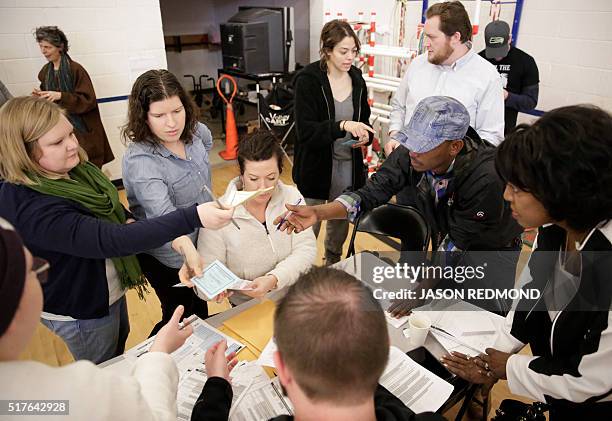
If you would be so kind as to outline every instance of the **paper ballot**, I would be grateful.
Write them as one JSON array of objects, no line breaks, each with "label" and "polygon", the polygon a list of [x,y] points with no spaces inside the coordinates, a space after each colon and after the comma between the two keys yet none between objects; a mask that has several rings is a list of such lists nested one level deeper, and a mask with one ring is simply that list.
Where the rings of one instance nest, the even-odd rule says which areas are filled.
[{"label": "paper ballot", "polygon": [[232,407],[232,414],[229,421],[240,421],[267,420],[282,415],[293,415],[293,408],[289,400],[283,397],[282,390],[277,377],[273,380],[259,383],[251,386],[235,409]]},{"label": "paper ballot", "polygon": [[491,346],[495,343],[496,337],[496,330],[504,323],[504,318],[493,313],[481,310],[465,310],[467,304],[463,303],[457,303],[442,311],[424,311],[423,314],[426,314],[432,321],[432,325],[442,329],[447,333],[442,332],[436,329],[431,329],[430,332],[433,336],[444,348],[448,352],[456,351],[467,355],[474,356],[484,352],[486,348]]},{"label": "paper ballot", "polygon": [[453,386],[433,373],[418,364],[396,347],[392,346],[390,349],[389,360],[387,366],[380,379],[379,383],[401,400],[407,406],[416,413],[430,411],[435,412],[444,404],[451,394],[453,390]]},{"label": "paper ballot", "polygon": [[276,368],[273,357],[274,354],[278,349],[273,337],[270,340],[261,353],[257,361],[257,364],[268,367]]},{"label": "paper ballot", "polygon": [[273,186],[267,188],[251,191],[241,191],[237,190],[233,191],[231,195],[224,199],[224,205],[228,207],[235,207],[240,205],[262,194],[272,191],[275,187]]},{"label": "paper ballot", "polygon": [[[200,395],[207,379],[206,368],[189,369],[187,373],[179,383],[177,396],[178,416],[178,420],[190,420],[196,400]],[[232,371],[232,385],[233,395],[232,408],[237,405],[240,406],[240,402],[244,400],[241,396],[248,394],[254,384],[266,383],[270,381],[262,368],[251,362],[240,361]]]},{"label": "paper ballot", "polygon": [[[226,356],[233,352],[237,353],[245,347],[242,343],[228,336],[204,322],[200,319],[196,318],[191,324],[194,333],[187,339],[183,345],[171,354],[177,365],[179,373],[180,380],[194,369],[203,367],[204,357],[206,350],[215,343],[223,339],[227,340],[227,347]],[[114,358],[100,365],[100,367],[117,372],[122,372],[129,373],[129,371],[140,356],[146,354],[156,337],[152,337],[135,346],[122,355]]]},{"label": "paper ballot", "polygon": [[218,260],[215,260],[205,268],[201,275],[191,278],[191,282],[197,287],[197,290],[205,295],[207,299],[211,300],[219,294],[236,284],[239,284],[242,280],[233,273],[222,263]]}]

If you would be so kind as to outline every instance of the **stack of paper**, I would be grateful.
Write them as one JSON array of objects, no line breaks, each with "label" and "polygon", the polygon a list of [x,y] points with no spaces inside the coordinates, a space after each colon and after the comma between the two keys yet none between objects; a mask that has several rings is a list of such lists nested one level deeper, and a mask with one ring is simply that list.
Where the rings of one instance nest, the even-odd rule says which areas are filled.
[{"label": "stack of paper", "polygon": [[397,397],[408,407],[416,413],[430,411],[435,412],[444,404],[451,394],[454,389],[452,385],[418,364],[399,349],[393,346],[390,348],[389,361],[385,370],[379,381],[384,387]]},{"label": "stack of paper", "polygon": [[[261,367],[251,362],[240,361],[232,371],[232,378],[231,382],[233,393],[232,410],[231,415],[239,408],[244,406],[244,397],[253,390],[253,386],[269,382],[270,380]],[[193,370],[189,370],[179,383],[177,398],[179,420],[190,420],[196,400],[200,395],[207,379],[207,374],[205,369],[198,368]]]},{"label": "stack of paper", "polygon": [[503,323],[503,317],[483,310],[465,311],[450,308],[444,311],[428,311],[422,312],[432,320],[432,325],[442,329],[446,332],[431,328],[430,332],[439,343],[449,352],[453,351],[460,352],[467,355],[474,356],[484,352],[486,348],[494,344],[496,337],[496,327]]},{"label": "stack of paper", "polygon": [[249,389],[236,408],[231,410],[230,421],[240,421],[267,420],[282,415],[293,415],[293,408],[289,400],[283,396],[281,387],[277,377],[275,379],[259,383],[249,388]]},{"label": "stack of paper", "polygon": [[[228,355],[233,352],[238,353],[245,347],[245,345],[209,325],[200,319],[196,318],[191,324],[194,332],[181,347],[171,354],[177,365],[181,382],[183,377],[189,374],[196,369],[203,369],[204,365],[204,356],[207,349],[215,343],[226,338],[228,349],[226,353]],[[112,359],[100,365],[103,368],[111,370],[119,373],[129,374],[130,371],[137,358],[146,353],[147,353],[153,342],[156,337],[152,337],[135,346],[122,355]]]}]

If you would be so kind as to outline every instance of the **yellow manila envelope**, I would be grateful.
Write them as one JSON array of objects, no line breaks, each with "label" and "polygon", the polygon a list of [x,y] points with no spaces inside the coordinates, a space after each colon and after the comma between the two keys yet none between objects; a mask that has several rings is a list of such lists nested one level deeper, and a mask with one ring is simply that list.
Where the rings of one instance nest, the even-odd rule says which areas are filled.
[{"label": "yellow manila envelope", "polygon": [[266,300],[256,305],[225,321],[223,325],[242,338],[247,343],[251,345],[258,351],[257,354],[260,354],[272,336],[273,332],[273,322],[275,307],[275,303],[270,300]]}]

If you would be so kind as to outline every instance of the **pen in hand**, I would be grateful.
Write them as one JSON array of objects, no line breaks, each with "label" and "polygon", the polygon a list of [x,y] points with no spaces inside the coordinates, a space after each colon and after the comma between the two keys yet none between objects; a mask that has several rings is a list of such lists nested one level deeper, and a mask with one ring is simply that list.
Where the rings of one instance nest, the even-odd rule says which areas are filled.
[{"label": "pen in hand", "polygon": [[[292,212],[293,211],[289,211],[281,220],[278,225],[276,229],[278,230],[276,231],[280,230],[280,229],[282,225],[287,219],[291,214]],[[297,206],[301,203],[302,199],[303,198],[299,198],[297,202],[293,205],[296,206]]]},{"label": "pen in hand", "polygon": [[189,317],[178,323],[178,326],[179,330],[183,330],[184,328],[188,326],[192,323],[197,319],[197,315],[193,315]]},{"label": "pen in hand", "polygon": [[[226,210],[226,209],[221,203],[211,190],[206,184],[204,184],[203,189],[205,189],[207,192],[213,199],[220,208],[221,209]],[[241,230],[239,226],[233,218],[232,217],[231,221],[234,226],[239,230]]]}]

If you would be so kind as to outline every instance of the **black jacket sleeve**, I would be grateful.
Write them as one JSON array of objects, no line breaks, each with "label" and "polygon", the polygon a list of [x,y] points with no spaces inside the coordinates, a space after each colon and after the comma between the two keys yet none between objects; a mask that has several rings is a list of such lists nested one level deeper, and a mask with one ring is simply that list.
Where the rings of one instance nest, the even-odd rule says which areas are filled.
[{"label": "black jacket sleeve", "polygon": [[[296,121],[297,141],[302,147],[306,147],[314,149],[329,148],[335,140],[344,136],[345,132],[340,129],[340,123],[330,119],[322,120],[320,117],[321,113],[320,106],[326,107],[325,100],[322,96],[321,86],[314,77],[303,76],[296,79],[295,94],[295,113]],[[326,109],[324,115],[328,115]]]},{"label": "black jacket sleeve", "polygon": [[365,186],[355,192],[361,198],[360,207],[360,211],[368,211],[388,202],[393,196],[410,184],[410,160],[407,149],[400,147],[394,150],[384,162],[380,169],[366,182]]},{"label": "black jacket sleeve", "polygon": [[213,421],[218,420],[227,421],[228,419],[233,397],[233,392],[230,383],[225,379],[218,377],[212,377],[207,379],[202,391],[194,406],[190,421]]}]

